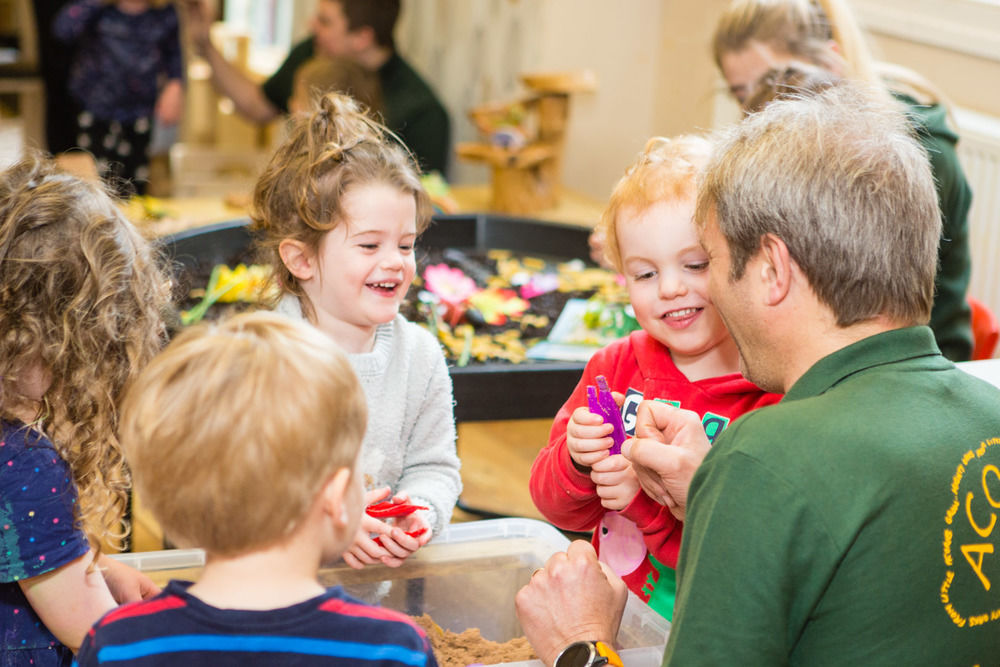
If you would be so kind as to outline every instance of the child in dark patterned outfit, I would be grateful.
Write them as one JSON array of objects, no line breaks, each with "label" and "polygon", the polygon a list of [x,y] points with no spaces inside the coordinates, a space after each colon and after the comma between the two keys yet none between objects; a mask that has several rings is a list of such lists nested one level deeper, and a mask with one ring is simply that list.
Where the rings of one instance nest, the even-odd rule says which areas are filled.
[{"label": "child in dark patterned outfit", "polygon": [[119,403],[130,380],[161,348],[166,335],[162,315],[171,295],[150,247],[98,184],[77,179],[32,152],[0,175],[0,372],[0,665],[7,667],[68,667],[91,625],[115,605],[156,594],[158,590],[150,579],[102,553],[127,535],[123,522],[131,482],[116,435]]},{"label": "child in dark patterned outfit", "polygon": [[182,66],[178,16],[172,4],[154,0],[78,0],[65,6],[54,21],[53,30],[58,39],[77,46],[77,56],[70,73],[69,90],[82,109],[78,117],[77,144],[95,155],[100,176],[111,179],[121,196],[129,193],[128,180],[140,195],[145,192],[149,174],[148,150],[155,121],[166,127],[178,124],[183,105]]}]

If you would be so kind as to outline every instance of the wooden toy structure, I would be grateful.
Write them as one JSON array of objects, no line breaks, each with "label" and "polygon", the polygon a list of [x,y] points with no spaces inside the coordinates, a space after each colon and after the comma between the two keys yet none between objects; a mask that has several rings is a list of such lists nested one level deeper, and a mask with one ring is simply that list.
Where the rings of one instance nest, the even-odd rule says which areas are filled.
[{"label": "wooden toy structure", "polygon": [[597,90],[593,72],[521,74],[521,83],[532,92],[529,96],[512,102],[487,104],[472,109],[468,114],[482,135],[481,141],[458,143],[456,153],[460,158],[487,163],[492,169],[492,194],[491,209],[498,212],[523,215],[553,207],[558,203],[561,189],[561,173],[571,94]]}]

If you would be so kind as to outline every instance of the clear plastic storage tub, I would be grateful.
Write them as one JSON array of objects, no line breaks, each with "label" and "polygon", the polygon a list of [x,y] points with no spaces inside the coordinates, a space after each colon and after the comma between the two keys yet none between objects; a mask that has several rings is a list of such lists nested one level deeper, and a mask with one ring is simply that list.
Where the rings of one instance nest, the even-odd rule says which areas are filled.
[{"label": "clear plastic storage tub", "polygon": [[[514,609],[514,595],[529,579],[533,571],[544,564],[551,554],[565,550],[570,542],[549,524],[537,520],[507,518],[453,524],[398,568],[370,566],[360,571],[341,565],[323,569],[320,574],[324,585],[343,585],[354,596],[415,616],[427,613],[443,628],[457,633],[474,626],[488,639],[502,643],[523,634]],[[630,667],[654,667],[660,664],[670,624],[630,592],[617,642],[624,662]],[[196,580],[204,561],[204,553],[196,548],[123,554],[115,557],[145,572],[161,586],[170,578]],[[502,664],[537,667],[543,664],[535,660]]]}]

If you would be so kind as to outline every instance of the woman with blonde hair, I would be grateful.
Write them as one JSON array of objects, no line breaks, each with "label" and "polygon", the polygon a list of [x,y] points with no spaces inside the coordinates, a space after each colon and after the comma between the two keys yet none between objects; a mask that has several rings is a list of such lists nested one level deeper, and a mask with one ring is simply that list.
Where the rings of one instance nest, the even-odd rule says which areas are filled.
[{"label": "woman with blonde hair", "polygon": [[973,195],[955,153],[958,136],[948,125],[948,110],[943,95],[922,76],[903,67],[875,62],[851,10],[844,0],[734,0],[719,18],[713,40],[713,55],[733,97],[745,107],[769,72],[800,63],[824,69],[832,75],[875,85],[905,108],[918,138],[928,155],[937,185],[943,225],[936,282],[936,296],[930,320],[940,351],[952,361],[969,360],[972,348],[971,313],[966,298],[971,272],[967,217]]}]

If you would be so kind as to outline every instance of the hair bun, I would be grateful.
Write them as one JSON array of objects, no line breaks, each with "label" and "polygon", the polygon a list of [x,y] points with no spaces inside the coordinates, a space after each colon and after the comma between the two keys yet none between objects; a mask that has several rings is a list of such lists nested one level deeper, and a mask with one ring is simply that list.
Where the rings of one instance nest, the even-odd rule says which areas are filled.
[{"label": "hair bun", "polygon": [[315,137],[324,143],[324,156],[334,160],[342,160],[345,153],[365,141],[379,142],[385,140],[384,131],[366,115],[358,102],[348,95],[331,92],[322,96],[311,118]]}]

